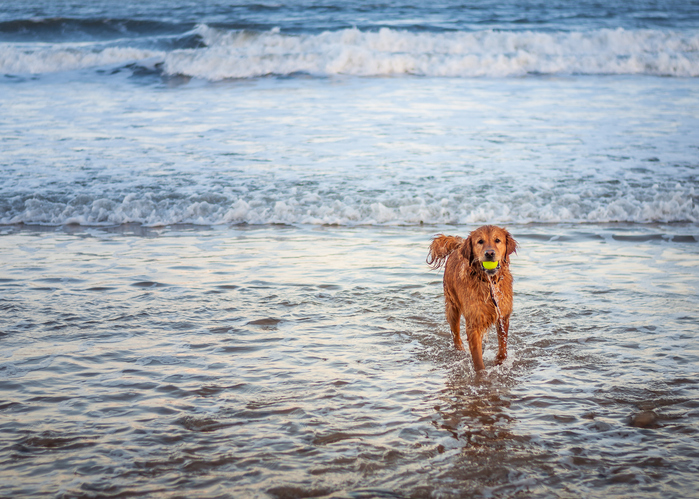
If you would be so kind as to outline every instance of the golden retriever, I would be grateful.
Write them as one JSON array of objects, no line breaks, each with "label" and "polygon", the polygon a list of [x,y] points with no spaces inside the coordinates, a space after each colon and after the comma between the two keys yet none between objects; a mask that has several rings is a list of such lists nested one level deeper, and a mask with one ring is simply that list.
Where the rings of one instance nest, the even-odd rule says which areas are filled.
[{"label": "golden retriever", "polygon": [[465,350],[460,333],[461,315],[465,320],[466,337],[475,369],[479,371],[485,368],[482,356],[482,341],[489,327],[496,325],[498,340],[497,364],[501,364],[507,358],[507,342],[510,316],[512,312],[513,300],[513,279],[509,269],[509,257],[517,248],[517,243],[507,230],[496,226],[486,225],[472,231],[466,239],[455,236],[437,235],[430,245],[427,262],[434,270],[445,265],[443,284],[446,307],[446,317],[451,329],[455,347],[460,350]]}]

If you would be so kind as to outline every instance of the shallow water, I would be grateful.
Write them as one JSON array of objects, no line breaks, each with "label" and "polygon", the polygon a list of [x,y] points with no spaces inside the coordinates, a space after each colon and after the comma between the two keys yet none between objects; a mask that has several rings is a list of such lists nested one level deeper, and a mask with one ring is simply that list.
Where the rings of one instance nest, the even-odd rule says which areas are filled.
[{"label": "shallow water", "polygon": [[371,225],[596,222],[699,222],[697,146],[699,138],[699,87],[696,79],[667,79],[647,77],[484,79],[277,79],[215,83],[192,82],[173,88],[148,80],[141,86],[124,75],[93,79],[71,74],[11,85],[0,96],[4,119],[0,126],[4,149],[0,155],[0,223],[110,225],[137,222],[145,225],[247,223]]},{"label": "shallow water", "polygon": [[[512,263],[516,293],[507,363],[494,367],[496,336],[492,331],[485,349],[487,373],[476,377],[467,353],[454,351],[442,308],[441,273],[429,270],[424,261],[430,237],[438,232],[465,234],[471,227],[346,227],[290,226],[56,228],[32,229],[6,225],[1,234],[0,299],[2,418],[0,493],[5,496],[92,497],[130,495],[208,497],[591,497],[688,497],[699,486],[699,350],[695,339],[699,305],[699,236],[694,225],[522,225],[509,227],[522,246]],[[654,411],[646,422],[632,419],[645,411]]]},{"label": "shallow water", "polygon": [[[690,2],[471,2],[389,3],[286,0],[282,3],[196,2],[185,0],[59,2],[28,0],[0,7],[0,494],[4,497],[387,497],[686,498],[699,489],[699,383],[697,335],[699,293],[699,6]],[[443,311],[441,273],[429,270],[424,260],[431,237],[440,232],[463,235],[485,222],[508,226],[522,246],[513,263],[516,296],[507,364],[494,367],[495,333],[486,342],[486,374],[475,376],[468,353],[454,351]]]}]

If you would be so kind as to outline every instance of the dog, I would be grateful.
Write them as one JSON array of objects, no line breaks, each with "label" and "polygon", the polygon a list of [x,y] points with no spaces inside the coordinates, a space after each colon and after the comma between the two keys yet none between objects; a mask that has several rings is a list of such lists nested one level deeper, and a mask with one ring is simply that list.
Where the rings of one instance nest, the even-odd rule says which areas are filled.
[{"label": "dog", "polygon": [[474,367],[478,371],[485,369],[482,356],[482,341],[489,327],[495,325],[498,338],[498,353],[496,359],[497,365],[502,364],[507,357],[507,344],[510,318],[513,305],[513,278],[509,269],[509,258],[517,249],[517,243],[507,230],[493,225],[485,225],[471,232],[466,239],[456,236],[438,235],[432,240],[426,262],[434,269],[445,266],[443,282],[446,311],[446,317],[451,329],[455,349],[465,350],[460,333],[461,315],[465,320],[465,331]]}]

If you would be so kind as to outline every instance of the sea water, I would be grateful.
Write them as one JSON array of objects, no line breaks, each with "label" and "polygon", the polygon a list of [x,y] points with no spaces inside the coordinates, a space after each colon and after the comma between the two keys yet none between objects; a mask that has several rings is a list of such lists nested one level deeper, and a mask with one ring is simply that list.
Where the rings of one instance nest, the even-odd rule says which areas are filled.
[{"label": "sea water", "polygon": [[[433,2],[427,5],[291,1],[274,3],[66,2],[0,2],[0,495],[11,497],[502,497],[691,497],[699,486],[699,351],[696,336],[699,319],[699,7],[689,2],[622,3]],[[462,236],[485,222],[506,226],[520,243],[512,262],[516,294],[506,364],[495,367],[496,334],[485,345],[486,374],[476,377],[468,353],[454,351],[443,311],[441,275],[424,264],[431,237],[440,232]]]}]

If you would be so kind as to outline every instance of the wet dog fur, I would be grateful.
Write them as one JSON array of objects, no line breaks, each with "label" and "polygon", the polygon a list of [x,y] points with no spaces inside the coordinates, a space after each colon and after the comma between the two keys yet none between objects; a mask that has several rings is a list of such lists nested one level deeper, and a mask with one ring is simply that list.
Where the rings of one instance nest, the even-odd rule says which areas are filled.
[{"label": "wet dog fur", "polygon": [[[482,355],[482,342],[489,327],[495,325],[498,338],[498,352],[496,360],[499,365],[507,358],[507,344],[509,325],[513,302],[513,279],[509,269],[509,256],[517,250],[517,243],[507,230],[496,226],[486,225],[472,231],[466,239],[456,236],[437,235],[430,245],[427,262],[434,269],[445,266],[443,281],[447,320],[450,326],[455,348],[465,351],[460,332],[461,315],[465,320],[465,332],[475,369],[479,371],[485,368]],[[482,264],[484,262],[499,262],[497,268],[487,271]]]}]

